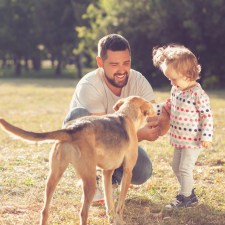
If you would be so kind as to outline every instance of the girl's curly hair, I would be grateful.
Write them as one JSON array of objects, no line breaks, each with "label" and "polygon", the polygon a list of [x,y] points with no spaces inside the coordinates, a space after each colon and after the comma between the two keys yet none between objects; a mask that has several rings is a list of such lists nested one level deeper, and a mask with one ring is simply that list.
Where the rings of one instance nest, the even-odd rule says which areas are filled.
[{"label": "girl's curly hair", "polygon": [[161,69],[162,64],[165,64],[166,66],[170,65],[175,70],[192,80],[196,80],[200,78],[201,67],[198,63],[198,61],[196,57],[189,49],[182,45],[176,44],[170,44],[162,47],[154,47],[153,50],[152,54],[153,58],[153,64],[160,69]]}]

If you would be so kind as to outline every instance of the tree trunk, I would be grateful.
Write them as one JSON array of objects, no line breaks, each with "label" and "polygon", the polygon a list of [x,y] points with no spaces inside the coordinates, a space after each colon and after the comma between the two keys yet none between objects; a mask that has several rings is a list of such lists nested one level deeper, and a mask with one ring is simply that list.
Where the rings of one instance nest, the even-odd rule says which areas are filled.
[{"label": "tree trunk", "polygon": [[25,61],[24,67],[26,71],[29,71],[28,59],[26,57],[24,61]]},{"label": "tree trunk", "polygon": [[15,76],[20,76],[21,74],[21,66],[20,57],[16,56],[14,60],[15,70]]},{"label": "tree trunk", "polygon": [[51,66],[53,70],[55,67],[55,57],[53,56],[51,56]]},{"label": "tree trunk", "polygon": [[33,56],[32,59],[32,67],[34,71],[40,71],[41,67],[41,60],[40,55],[36,54],[38,55]]},{"label": "tree trunk", "polygon": [[3,56],[2,61],[1,67],[4,68],[6,67],[6,57],[4,57]]},{"label": "tree trunk", "polygon": [[81,55],[77,55],[79,56],[76,56],[75,60],[75,64],[77,69],[77,74],[78,78],[82,78],[82,66],[81,59]]},{"label": "tree trunk", "polygon": [[62,75],[62,60],[60,56],[57,61],[57,63],[55,71],[55,76],[59,77],[60,76]]}]

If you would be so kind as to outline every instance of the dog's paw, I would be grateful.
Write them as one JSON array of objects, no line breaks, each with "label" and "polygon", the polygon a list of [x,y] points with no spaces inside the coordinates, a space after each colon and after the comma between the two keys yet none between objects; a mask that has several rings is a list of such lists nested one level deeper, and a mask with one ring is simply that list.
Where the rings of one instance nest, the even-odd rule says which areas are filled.
[{"label": "dog's paw", "polygon": [[109,212],[107,213],[108,219],[109,224],[116,224],[114,223],[115,219],[115,215],[113,211],[112,210],[109,214]]}]

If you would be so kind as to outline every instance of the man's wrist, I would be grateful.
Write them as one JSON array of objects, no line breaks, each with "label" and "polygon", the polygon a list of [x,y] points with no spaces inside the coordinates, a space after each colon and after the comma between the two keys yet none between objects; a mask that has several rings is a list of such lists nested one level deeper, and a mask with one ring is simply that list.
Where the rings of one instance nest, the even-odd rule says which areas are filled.
[{"label": "man's wrist", "polygon": [[142,129],[139,129],[137,132],[138,143],[139,142],[144,140],[143,135]]}]

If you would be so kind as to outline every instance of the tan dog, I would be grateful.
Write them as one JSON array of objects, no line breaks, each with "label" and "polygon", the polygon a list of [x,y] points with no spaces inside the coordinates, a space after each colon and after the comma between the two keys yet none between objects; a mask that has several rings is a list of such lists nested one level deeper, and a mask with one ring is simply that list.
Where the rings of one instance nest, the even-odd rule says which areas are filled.
[{"label": "tan dog", "polygon": [[[0,123],[4,130],[16,136],[29,141],[33,141],[56,140],[52,148],[50,156],[50,172],[47,181],[45,193],[45,201],[40,223],[44,225],[47,223],[49,207],[52,196],[57,184],[70,162],[72,164],[83,182],[83,189],[84,197],[80,215],[80,224],[87,225],[88,211],[90,206],[96,189],[96,167],[102,168],[103,172],[106,206],[107,214],[111,222],[113,221],[117,224],[124,224],[122,217],[125,199],[130,183],[132,175],[132,171],[137,159],[138,150],[138,141],[136,133],[145,120],[147,116],[153,116],[155,115],[151,104],[142,98],[134,96],[118,101],[114,107],[115,113],[102,116],[89,116],[80,118],[69,122],[64,129],[53,131],[40,133],[25,131],[8,123],[4,119],[0,119]],[[115,169],[123,165],[123,177],[121,183],[121,189],[115,215],[112,191],[112,175]]]}]

